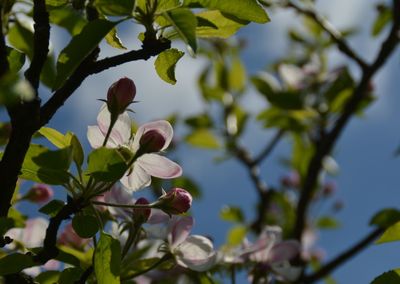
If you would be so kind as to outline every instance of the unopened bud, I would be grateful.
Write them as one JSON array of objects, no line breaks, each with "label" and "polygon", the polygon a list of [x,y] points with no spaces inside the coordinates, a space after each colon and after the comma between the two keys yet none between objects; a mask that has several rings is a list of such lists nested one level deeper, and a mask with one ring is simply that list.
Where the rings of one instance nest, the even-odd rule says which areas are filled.
[{"label": "unopened bud", "polygon": [[158,152],[164,147],[166,139],[165,138],[159,131],[155,130],[149,130],[148,132],[144,133],[139,142],[140,144],[140,148],[141,148],[143,152],[147,153]]},{"label": "unopened bud", "polygon": [[134,83],[131,79],[124,77],[112,84],[108,91],[107,96],[107,106],[110,113],[115,114],[122,114],[133,101],[135,97],[136,93],[136,87]]},{"label": "unopened bud", "polygon": [[336,184],[333,182],[328,182],[324,184],[322,189],[322,193],[324,197],[328,197],[334,194],[336,190]]},{"label": "unopened bud", "polygon": [[157,203],[157,207],[163,211],[168,214],[181,214],[186,212],[190,209],[192,202],[192,197],[189,192],[183,189],[179,188],[174,188],[164,195],[160,197]]},{"label": "unopened bud", "polygon": [[23,199],[28,200],[32,202],[39,203],[44,203],[48,201],[53,195],[53,191],[52,188],[44,184],[37,184],[32,187],[31,188],[23,198]]},{"label": "unopened bud", "polygon": [[282,177],[280,181],[282,186],[292,188],[298,188],[300,185],[300,177],[298,173],[296,172],[291,172],[291,173]]},{"label": "unopened bud", "polygon": [[[133,218],[135,222],[140,223],[146,223],[149,218],[151,214],[151,209],[149,208],[133,208]],[[145,205],[149,204],[148,200],[145,198],[139,198],[135,203],[135,205]]]}]

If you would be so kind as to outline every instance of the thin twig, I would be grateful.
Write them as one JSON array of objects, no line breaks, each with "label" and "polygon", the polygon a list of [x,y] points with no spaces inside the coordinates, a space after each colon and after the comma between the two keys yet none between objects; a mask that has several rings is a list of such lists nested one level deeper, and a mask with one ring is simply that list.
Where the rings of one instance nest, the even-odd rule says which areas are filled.
[{"label": "thin twig", "polygon": [[265,158],[269,156],[278,143],[280,141],[284,134],[284,130],[279,130],[275,135],[273,138],[260,153],[257,157],[254,158],[252,163],[255,165],[260,164]]},{"label": "thin twig", "polygon": [[334,28],[330,23],[315,11],[310,9],[304,8],[290,1],[286,2],[286,7],[292,8],[299,13],[308,17],[309,17],[317,24],[326,32],[328,33],[331,38],[337,45],[339,50],[352,59],[362,68],[360,69],[366,69],[368,65],[363,59],[359,57],[355,51],[350,47],[339,31]]},{"label": "thin twig", "polygon": [[368,88],[371,80],[376,73],[382,66],[393,52],[399,42],[400,18],[400,0],[393,0],[393,22],[391,30],[385,41],[383,43],[374,63],[362,72],[362,76],[351,97],[346,104],[342,113],[326,136],[319,142],[314,155],[311,160],[307,171],[307,175],[303,183],[302,190],[296,212],[296,220],[294,228],[294,237],[300,241],[305,224],[306,215],[310,201],[316,186],[316,182],[322,166],[322,162],[325,156],[329,154],[350,119],[356,111],[359,104],[365,97],[368,92]]},{"label": "thin twig", "polygon": [[383,228],[377,228],[357,243],[321,267],[319,270],[312,274],[304,276],[299,282],[306,284],[310,284],[315,282],[330,274],[331,272],[344,263],[361,251],[370,244],[385,231]]}]

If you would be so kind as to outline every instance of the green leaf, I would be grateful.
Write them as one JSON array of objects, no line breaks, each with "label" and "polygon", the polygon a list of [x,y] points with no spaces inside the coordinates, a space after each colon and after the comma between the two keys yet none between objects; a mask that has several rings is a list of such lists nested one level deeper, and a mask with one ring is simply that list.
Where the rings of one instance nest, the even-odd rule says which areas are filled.
[{"label": "green leaf", "polygon": [[240,28],[248,23],[238,19],[234,19],[223,14],[220,11],[214,10],[212,11],[204,11],[196,14],[197,20],[197,24],[196,33],[197,37],[204,38],[228,38],[235,34]]},{"label": "green leaf", "polygon": [[94,270],[96,275],[96,279],[99,284],[120,284],[120,272],[121,250],[119,241],[113,238],[109,235],[103,232],[102,232],[97,246],[95,250],[94,263]]},{"label": "green leaf", "polygon": [[69,180],[68,170],[72,159],[72,152],[70,147],[54,151],[52,151],[40,145],[31,144],[22,166],[20,178],[26,179],[38,182],[56,185],[66,184]]},{"label": "green leaf", "polygon": [[176,83],[175,72],[175,68],[176,64],[179,60],[184,54],[184,52],[182,52],[176,49],[169,49],[160,53],[155,61],[155,67],[156,71],[160,78],[164,80],[166,82],[174,85]]},{"label": "green leaf", "polygon": [[88,23],[78,35],[74,36],[66,47],[61,52],[58,58],[57,65],[57,75],[54,84],[53,89],[57,89],[64,84],[64,83],[80,64],[94,49],[100,42],[111,30],[119,22],[112,22],[102,19],[98,19]]},{"label": "green leaf", "polygon": [[99,230],[99,226],[96,217],[89,215],[76,214],[72,220],[72,224],[73,228],[78,235],[83,238],[90,238],[94,236],[98,231]]},{"label": "green leaf", "polygon": [[52,128],[46,127],[41,127],[38,132],[49,140],[52,144],[58,148],[64,148],[69,146],[69,143],[67,143],[65,135]]},{"label": "green leaf", "polygon": [[270,20],[267,14],[263,8],[258,4],[256,0],[184,0],[183,2],[185,6],[194,7],[201,7],[208,8],[211,10],[216,9],[226,14],[228,14],[243,20],[250,21],[258,23],[266,23]]},{"label": "green leaf", "polygon": [[72,147],[73,153],[73,159],[75,163],[79,166],[82,166],[84,159],[84,155],[83,148],[81,144],[76,135],[70,132],[66,132],[68,133],[65,135],[69,145]]},{"label": "green leaf", "polygon": [[52,217],[56,216],[57,213],[64,207],[65,203],[64,201],[60,200],[54,199],[39,209],[39,213],[40,212],[49,216]]},{"label": "green leaf", "polygon": [[389,227],[375,243],[378,244],[380,244],[390,242],[399,241],[400,239],[400,221]]},{"label": "green leaf", "polygon": [[[8,39],[12,46],[26,54],[31,60],[33,56],[33,32],[27,28],[22,25],[17,21],[9,30]],[[52,54],[49,54],[43,68],[40,79],[46,86],[51,87],[54,80],[55,76],[54,62]]]},{"label": "green leaf", "polygon": [[280,91],[281,89],[278,82],[277,81],[273,76],[267,73],[262,73],[257,75],[256,75],[251,78],[251,81],[258,91],[262,95],[267,98],[272,96],[276,93]]},{"label": "green leaf", "polygon": [[118,49],[127,49],[123,44],[120,38],[119,38],[117,33],[117,29],[115,28],[116,27],[112,28],[110,32],[107,34],[105,38],[107,43],[111,46]]},{"label": "green leaf", "polygon": [[92,261],[93,253],[93,249],[91,249],[85,252],[83,252],[80,250],[70,247],[62,245],[59,246],[60,251],[56,259],[62,262],[64,262],[70,264],[74,266],[83,267],[87,267],[91,265]]},{"label": "green leaf", "polygon": [[335,229],[339,227],[340,227],[340,223],[335,219],[333,217],[327,216],[323,216],[319,218],[316,223],[316,226],[321,229]]},{"label": "green leaf", "polygon": [[134,6],[135,1],[129,0],[117,0],[119,1],[111,0],[95,0],[95,5],[98,10],[103,14],[109,16],[131,16]]},{"label": "green leaf", "polygon": [[25,62],[25,55],[17,50],[10,47],[7,47],[7,58],[9,63],[9,67],[11,72],[16,73],[22,68]]},{"label": "green leaf", "polygon": [[224,206],[221,210],[219,215],[221,219],[225,221],[236,222],[241,223],[245,221],[245,219],[242,211],[241,208],[232,206]]},{"label": "green leaf", "polygon": [[179,8],[163,14],[166,19],[170,22],[181,39],[188,45],[188,49],[190,54],[196,53],[197,49],[196,32],[197,21],[196,17],[189,9]]},{"label": "green leaf", "polygon": [[0,236],[2,236],[10,229],[15,227],[15,222],[12,218],[2,217],[0,219]]},{"label": "green leaf", "polygon": [[75,283],[79,280],[81,276],[84,271],[81,268],[77,267],[70,267],[72,268],[67,268],[63,271],[60,273],[58,284],[68,284]]},{"label": "green leaf", "polygon": [[46,1],[46,5],[53,6],[61,6],[66,4],[70,1],[68,0],[46,0],[45,3]]},{"label": "green leaf", "polygon": [[210,149],[216,149],[220,148],[220,144],[218,140],[213,134],[212,132],[207,129],[201,128],[196,130],[195,130],[190,134],[186,136],[185,141],[189,144],[196,147]]},{"label": "green leaf", "polygon": [[96,149],[89,155],[88,160],[88,165],[87,174],[92,175],[96,180],[108,182],[115,181],[121,178],[127,170],[127,166],[123,158],[117,149],[113,149],[103,147]]},{"label": "green leaf", "polygon": [[396,209],[392,208],[388,208],[382,210],[377,213],[371,218],[370,225],[375,225],[379,227],[386,228],[387,228],[400,221],[400,211]]},{"label": "green leaf", "polygon": [[156,11],[155,13],[157,14],[161,14],[168,11],[178,8],[181,6],[180,0],[158,0]]},{"label": "green leaf", "polygon": [[49,9],[49,18],[50,22],[61,27],[65,29],[73,36],[79,34],[87,23],[87,20],[79,12],[74,9],[67,6],[68,7],[64,7],[56,9]]},{"label": "green leaf", "polygon": [[232,246],[236,246],[241,244],[245,237],[247,232],[247,228],[245,226],[239,225],[230,229],[227,236],[227,244]]},{"label": "green leaf", "polygon": [[60,277],[60,273],[59,271],[55,271],[49,270],[51,271],[46,271],[41,273],[37,276],[35,277],[35,281],[39,283],[40,284],[51,284],[58,283],[59,277]]},{"label": "green leaf", "polygon": [[0,275],[4,275],[16,273],[21,271],[26,268],[27,268],[39,265],[35,261],[34,263],[32,256],[24,254],[17,253],[13,253],[5,256],[0,259]]},{"label": "green leaf", "polygon": [[392,11],[389,7],[385,6],[379,12],[379,13],[374,22],[372,28],[371,33],[374,37],[378,36],[385,27],[391,22],[392,18]]},{"label": "green leaf", "polygon": [[379,276],[372,281],[371,284],[396,284],[400,283],[400,269],[395,269],[397,270],[392,270],[384,273]]},{"label": "green leaf", "polygon": [[189,117],[185,119],[185,124],[193,128],[209,128],[213,126],[213,122],[210,116],[206,113],[203,113],[201,114]]},{"label": "green leaf", "polygon": [[244,90],[246,81],[246,70],[241,60],[237,57],[235,58],[234,58],[228,74],[228,84],[231,91],[236,92],[241,92]]}]

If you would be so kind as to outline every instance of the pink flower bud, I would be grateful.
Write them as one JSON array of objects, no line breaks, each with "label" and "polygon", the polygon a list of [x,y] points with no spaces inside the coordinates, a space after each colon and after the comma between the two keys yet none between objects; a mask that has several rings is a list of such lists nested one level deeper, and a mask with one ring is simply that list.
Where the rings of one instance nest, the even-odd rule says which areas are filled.
[{"label": "pink flower bud", "polygon": [[164,147],[166,140],[165,138],[159,131],[155,130],[151,130],[145,133],[144,133],[139,142],[141,150],[146,153],[158,152]]},{"label": "pink flower bud", "polygon": [[123,77],[111,85],[108,91],[107,96],[107,106],[110,113],[122,114],[126,109],[133,101],[135,97],[136,93],[136,87],[133,81],[129,78]]},{"label": "pink flower bud", "polygon": [[179,188],[174,188],[164,195],[160,197],[157,203],[157,207],[165,212],[165,213],[170,214],[181,214],[186,212],[190,209],[192,201],[192,197],[189,192],[183,189]]},{"label": "pink flower bud", "polygon": [[296,172],[292,172],[288,175],[286,175],[281,178],[281,182],[280,180],[282,186],[292,188],[298,188],[300,185],[300,177],[298,173]]},{"label": "pink flower bud", "polygon": [[[149,208],[134,208],[133,211],[133,218],[135,222],[142,223],[146,223],[149,218],[151,214],[151,209]],[[145,198],[140,198],[135,202],[135,206],[136,205],[140,204],[145,205],[149,204],[148,200]]]},{"label": "pink flower bud", "polygon": [[322,193],[324,197],[328,197],[334,194],[336,190],[336,184],[333,182],[328,182],[324,184],[322,189]]},{"label": "pink flower bud", "polygon": [[58,242],[62,245],[71,246],[75,248],[80,249],[90,241],[90,239],[85,239],[78,236],[74,230],[72,226],[72,223],[68,223],[59,237]]},{"label": "pink flower bud", "polygon": [[53,195],[53,191],[52,188],[44,184],[37,184],[33,186],[23,198],[32,202],[39,203],[44,203],[48,201]]}]

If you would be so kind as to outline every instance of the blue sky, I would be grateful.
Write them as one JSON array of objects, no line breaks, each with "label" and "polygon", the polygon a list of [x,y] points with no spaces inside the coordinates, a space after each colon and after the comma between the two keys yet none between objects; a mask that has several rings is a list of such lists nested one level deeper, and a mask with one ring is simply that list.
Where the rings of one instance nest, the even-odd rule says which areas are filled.
[{"label": "blue sky", "polygon": [[[328,260],[367,234],[371,229],[368,225],[370,217],[379,210],[385,207],[398,207],[400,184],[398,172],[400,168],[400,160],[392,154],[400,142],[400,133],[399,129],[400,113],[397,108],[400,104],[400,99],[396,93],[400,71],[399,58],[400,53],[398,50],[375,79],[377,101],[366,113],[365,117],[353,119],[340,140],[334,152],[340,167],[340,173],[336,179],[338,187],[338,196],[344,200],[345,207],[338,216],[342,224],[340,230],[324,232],[320,236],[319,244],[326,249]],[[196,75],[205,63],[202,58],[195,59],[185,56],[177,67],[177,84],[173,87],[160,80],[155,73],[152,60],[123,65],[87,79],[59,113],[54,118],[49,125],[63,132],[71,130],[77,134],[85,147],[89,149],[86,134],[87,125],[94,124],[100,104],[96,99],[105,97],[108,86],[123,75],[134,79],[138,90],[137,100],[142,101],[134,106],[136,112],[132,117],[140,123],[153,119],[161,118],[173,112],[188,115],[202,111],[204,107],[201,103],[196,85]],[[224,204],[241,205],[249,217],[253,216],[253,206],[256,201],[256,196],[245,170],[233,160],[220,164],[215,164],[212,159],[222,153],[205,151],[182,146],[178,155],[185,172],[201,184],[204,191],[204,199],[194,202],[193,213],[196,219],[195,233],[212,235],[217,245],[222,244],[230,224],[218,219],[218,213]],[[248,48],[242,56],[250,73],[254,73],[263,68],[278,56],[282,56],[290,49],[285,39],[285,29],[299,22],[293,13],[271,13],[272,22],[266,25],[251,25],[243,29],[238,35],[249,40]],[[361,33],[349,42],[369,62],[379,46],[380,38],[372,40],[367,37],[374,14],[372,4],[377,1],[346,0],[328,1],[320,1],[319,8],[332,19],[333,24],[343,28],[356,26]],[[333,273],[339,283],[368,283],[376,276],[389,269],[400,267],[400,243],[374,245]],[[289,142],[282,142],[261,169],[270,184],[276,184],[286,169],[279,166],[279,158],[289,153]],[[258,141],[267,141],[272,132],[263,132],[256,126],[252,126],[243,143],[254,149],[262,146]],[[132,48],[138,48],[137,39],[128,35],[136,33],[125,25],[123,29],[122,38],[126,45]],[[245,104],[249,110],[259,110],[260,98],[255,94],[251,94]],[[59,30],[55,30],[61,34],[52,33],[55,50],[59,50],[65,42],[65,34]],[[346,62],[347,58],[336,52],[331,52],[330,61],[335,63]],[[110,48],[103,46],[101,55],[111,55],[114,51]]]}]

